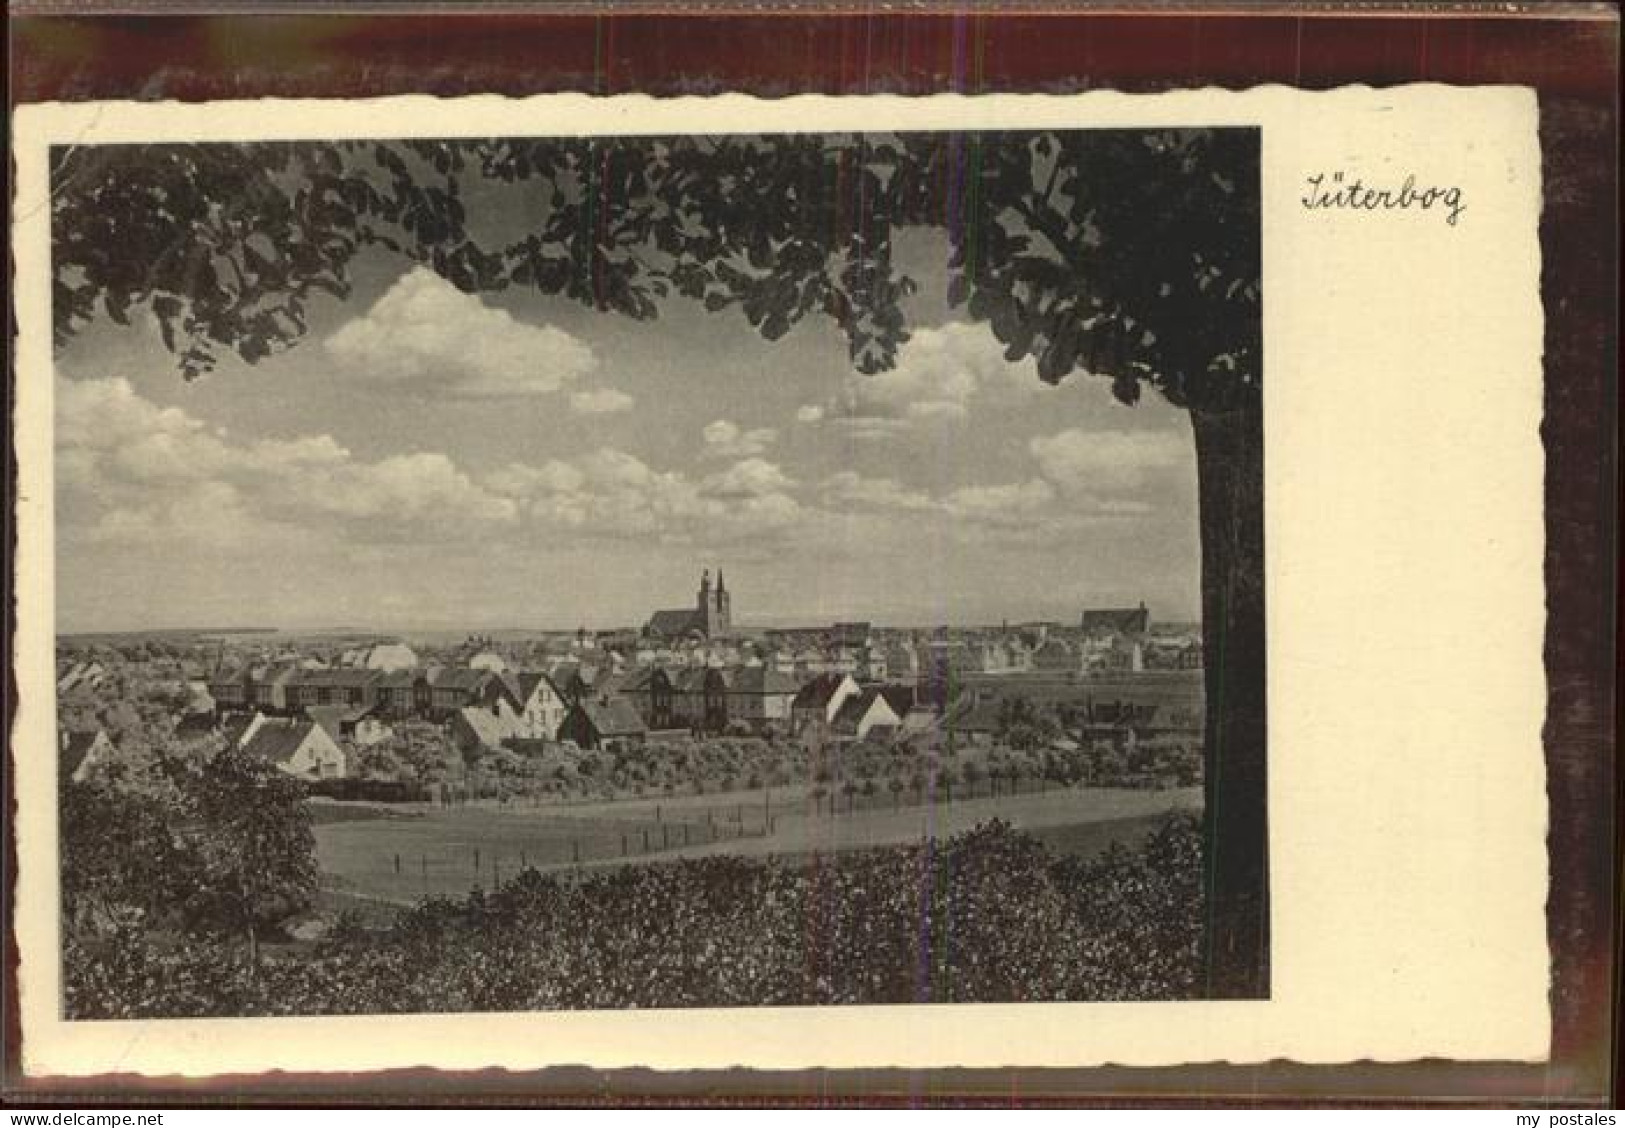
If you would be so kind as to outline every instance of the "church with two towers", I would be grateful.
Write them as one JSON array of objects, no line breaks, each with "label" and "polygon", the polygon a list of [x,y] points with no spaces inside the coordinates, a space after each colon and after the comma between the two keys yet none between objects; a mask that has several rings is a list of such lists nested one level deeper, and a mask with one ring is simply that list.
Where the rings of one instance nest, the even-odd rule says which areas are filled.
[{"label": "church with two towers", "polygon": [[713,589],[708,568],[703,572],[695,607],[656,611],[642,629],[645,637],[670,641],[695,638],[720,638],[730,636],[732,627],[730,596],[727,591],[722,573],[720,569]]}]

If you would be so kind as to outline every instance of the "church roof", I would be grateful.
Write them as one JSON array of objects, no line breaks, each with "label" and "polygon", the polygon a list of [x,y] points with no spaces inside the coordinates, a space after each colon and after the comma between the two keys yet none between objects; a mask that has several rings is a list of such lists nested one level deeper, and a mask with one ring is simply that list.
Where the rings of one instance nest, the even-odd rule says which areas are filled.
[{"label": "church roof", "polygon": [[645,629],[648,634],[669,637],[683,635],[695,630],[703,631],[705,624],[699,611],[694,608],[659,610],[653,613]]}]

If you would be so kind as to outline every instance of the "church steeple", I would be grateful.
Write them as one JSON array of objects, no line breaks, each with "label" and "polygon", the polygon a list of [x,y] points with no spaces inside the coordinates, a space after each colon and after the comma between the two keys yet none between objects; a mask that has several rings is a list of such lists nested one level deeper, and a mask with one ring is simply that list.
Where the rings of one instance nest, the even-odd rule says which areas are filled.
[{"label": "church steeple", "polygon": [[712,631],[714,635],[725,636],[731,634],[731,598],[725,586],[722,570],[719,567],[715,595],[715,606],[712,618]]}]

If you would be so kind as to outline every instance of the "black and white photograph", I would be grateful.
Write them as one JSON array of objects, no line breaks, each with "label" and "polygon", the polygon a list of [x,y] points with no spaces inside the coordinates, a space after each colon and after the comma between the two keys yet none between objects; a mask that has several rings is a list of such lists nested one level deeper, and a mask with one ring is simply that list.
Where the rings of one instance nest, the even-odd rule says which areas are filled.
[{"label": "black and white photograph", "polygon": [[1199,125],[1149,128],[58,144],[50,149],[57,776],[62,1018],[90,1020],[792,1006],[1262,999],[1270,997],[1259,129]]}]

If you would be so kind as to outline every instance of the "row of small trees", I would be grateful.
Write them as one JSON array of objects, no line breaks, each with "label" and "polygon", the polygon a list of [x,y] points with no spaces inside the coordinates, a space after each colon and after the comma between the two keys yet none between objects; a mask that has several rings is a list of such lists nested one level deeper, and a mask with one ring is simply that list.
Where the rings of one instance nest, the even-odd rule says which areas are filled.
[{"label": "row of small trees", "polygon": [[[353,763],[359,776],[435,789],[450,787],[490,797],[588,799],[707,793],[804,785],[835,798],[906,792],[922,797],[927,789],[940,794],[1018,786],[1023,780],[1064,786],[1156,787],[1193,786],[1201,777],[1200,751],[1188,744],[1092,742],[1088,747],[1060,747],[1051,742],[1004,741],[985,748],[957,750],[913,741],[878,739],[813,751],[798,741],[723,737],[648,744],[619,751],[556,752],[535,758],[503,749],[486,749],[468,761],[451,746],[440,729],[426,724],[406,724],[387,743],[357,750]],[[1016,716],[1016,732],[1027,722]]]}]

